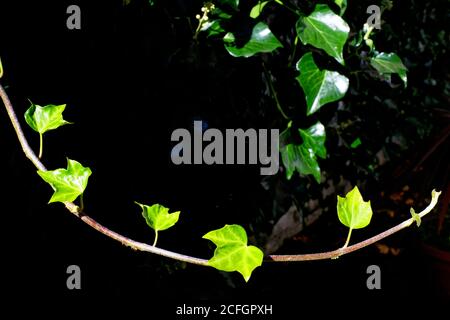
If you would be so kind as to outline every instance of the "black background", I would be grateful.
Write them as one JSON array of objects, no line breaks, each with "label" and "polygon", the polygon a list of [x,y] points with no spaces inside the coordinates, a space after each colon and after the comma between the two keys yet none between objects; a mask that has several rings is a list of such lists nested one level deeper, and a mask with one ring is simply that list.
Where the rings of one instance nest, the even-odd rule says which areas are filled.
[{"label": "black background", "polygon": [[[227,223],[249,224],[259,201],[267,197],[258,180],[259,169],[255,167],[230,167],[174,166],[170,161],[170,134],[175,128],[192,126],[193,119],[203,119],[215,127],[239,127],[244,125],[232,108],[230,93],[238,97],[243,84],[262,81],[252,71],[252,63],[242,64],[242,71],[232,77],[241,80],[228,83],[183,58],[172,64],[171,56],[180,46],[180,56],[192,49],[184,38],[176,39],[170,36],[169,17],[161,10],[144,9],[137,5],[124,8],[121,1],[8,1],[0,6],[0,51],[5,71],[3,82],[20,118],[29,105],[27,98],[40,105],[67,103],[65,119],[75,123],[45,135],[44,162],[49,169],[64,167],[68,156],[93,169],[85,200],[90,215],[109,228],[137,240],[150,243],[154,236],[142,220],[139,209],[133,202],[160,203],[174,210],[182,210],[180,221],[176,228],[160,233],[159,246],[182,253],[207,258],[213,251],[202,235]],[[178,303],[272,303],[283,307],[285,312],[326,302],[366,299],[388,303],[420,296],[427,292],[427,271],[416,252],[410,251],[398,258],[381,256],[371,247],[337,260],[306,263],[279,264],[268,263],[256,270],[247,285],[237,274],[225,275],[213,269],[176,263],[160,257],[133,251],[91,229],[64,210],[61,204],[46,205],[52,190],[41,181],[21,151],[3,110],[0,114],[1,186],[2,244],[3,290],[7,291],[9,302],[30,298],[48,302],[106,298],[143,299],[169,317]],[[82,272],[82,290],[69,292],[66,287],[66,267],[72,264],[80,265]],[[366,268],[372,264],[380,265],[382,272],[382,290],[369,291],[366,286]],[[66,7],[71,4],[79,4],[82,11],[82,30],[66,29]],[[166,5],[179,15],[191,14],[179,1]],[[218,86],[223,86],[223,95],[205,100],[205,91]],[[38,136],[22,122],[26,134],[34,149],[38,147]],[[414,229],[393,237],[414,239]],[[256,114],[246,126],[263,126]]]}]

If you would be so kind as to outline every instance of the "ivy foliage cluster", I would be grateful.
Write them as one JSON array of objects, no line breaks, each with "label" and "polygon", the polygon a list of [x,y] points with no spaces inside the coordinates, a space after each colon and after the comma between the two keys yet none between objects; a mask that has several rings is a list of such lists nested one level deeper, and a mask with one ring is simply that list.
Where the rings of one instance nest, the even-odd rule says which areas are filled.
[{"label": "ivy foliage cluster", "polygon": [[[295,64],[295,69],[298,74],[295,78],[303,92],[305,101],[300,107],[306,106],[305,110],[306,116],[313,116],[325,105],[342,99],[349,89],[350,82],[346,74],[357,70],[350,70],[346,65],[345,46],[349,46],[355,55],[364,49],[364,56],[360,53],[361,58],[373,69],[374,75],[390,81],[393,74],[397,75],[407,85],[407,69],[398,55],[392,52],[378,52],[371,36],[375,27],[366,23],[358,30],[353,30],[355,35],[349,42],[351,30],[344,17],[348,1],[335,0],[332,7],[325,3],[316,3],[312,9],[295,6],[292,2],[279,0],[267,1],[258,1],[250,8],[244,3],[237,0],[218,0],[205,3],[201,10],[203,14],[197,15],[198,25],[195,39],[200,31],[206,33],[208,38],[221,38],[225,48],[231,56],[239,58],[243,57],[247,58],[266,53],[276,53],[285,46],[271,29],[267,22],[269,16],[264,14],[271,9],[273,16],[278,11],[289,10],[297,20],[292,27],[295,32],[291,39],[284,40],[293,50],[285,64],[289,65],[293,59],[297,59],[297,50],[303,53]],[[307,128],[298,128],[281,106],[272,79],[272,75],[267,71],[267,77],[272,95],[283,117],[287,120],[287,124],[281,136],[281,154],[283,163],[286,169],[286,177],[290,180],[294,172],[304,175],[312,175],[319,184],[321,180],[321,171],[318,158],[326,158],[326,150],[325,146],[326,132],[322,123],[318,122]],[[248,32],[244,29],[230,30],[236,28],[236,23],[232,23],[234,19],[242,19],[243,14],[249,16],[245,23],[239,24],[252,31]],[[329,62],[327,67],[321,67],[316,60],[330,58],[341,66],[336,66],[333,62]],[[389,9],[392,4],[388,1],[383,1],[382,10]]]}]

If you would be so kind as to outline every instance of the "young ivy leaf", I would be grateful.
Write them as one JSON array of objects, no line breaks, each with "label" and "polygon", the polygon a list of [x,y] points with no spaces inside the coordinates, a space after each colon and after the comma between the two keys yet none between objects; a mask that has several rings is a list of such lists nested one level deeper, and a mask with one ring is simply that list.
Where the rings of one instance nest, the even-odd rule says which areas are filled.
[{"label": "young ivy leaf", "polygon": [[259,248],[247,245],[247,235],[245,229],[239,225],[225,225],[223,228],[209,232],[202,237],[211,241],[217,246],[214,253],[214,256],[208,261],[209,265],[219,270],[229,272],[238,271],[244,278],[247,283],[253,271],[256,267],[261,266],[264,254]]},{"label": "young ivy leaf", "polygon": [[60,105],[49,105],[42,107],[33,103],[30,108],[26,111],[25,115],[25,119],[27,123],[32,129],[41,134],[43,134],[48,131],[56,129],[61,126],[71,123],[64,120],[62,114],[66,107],[66,104]]},{"label": "young ivy leaf", "polygon": [[153,245],[154,246],[156,245],[158,238],[158,231],[165,230],[175,225],[179,219],[180,211],[169,213],[169,209],[159,204],[155,204],[151,206],[146,205],[134,202],[142,208],[142,215],[146,221],[147,225],[154,229],[155,233],[155,237]]},{"label": "young ivy leaf", "polygon": [[52,186],[55,191],[49,202],[49,203],[58,202],[72,202],[77,198],[84,193],[85,188],[87,187],[88,179],[92,172],[89,167],[84,167],[78,162],[73,160],[67,159],[67,169],[59,169],[52,171],[37,171],[38,175],[46,182]]},{"label": "young ivy leaf", "polygon": [[312,53],[310,52],[304,55],[297,63],[297,70],[300,71],[300,75],[296,78],[304,92],[307,106],[307,115],[311,115],[320,109],[325,104],[336,101],[342,98],[348,90],[349,84],[349,79],[335,71],[324,70],[320,70],[314,61]]},{"label": "young ivy leaf", "polygon": [[179,218],[180,211],[169,213],[169,209],[159,204],[155,204],[151,206],[146,205],[135,202],[143,209],[142,214],[147,223],[150,227],[156,231],[160,231],[165,230],[175,225]]},{"label": "young ivy leaf", "polygon": [[327,5],[321,4],[317,4],[313,12],[308,17],[300,17],[296,25],[297,34],[304,45],[309,44],[317,48],[322,49],[329,55],[337,60],[340,64],[344,65],[343,50],[344,44],[346,43],[350,29],[348,25],[340,16],[335,14]]},{"label": "young ivy leaf", "polygon": [[370,223],[372,215],[372,209],[369,201],[365,202],[363,199],[357,186],[356,186],[343,198],[338,195],[337,211],[340,222],[346,226],[349,227],[349,231],[346,243],[345,242],[344,248],[348,245],[350,239],[351,233],[353,229],[358,229],[366,227]]}]

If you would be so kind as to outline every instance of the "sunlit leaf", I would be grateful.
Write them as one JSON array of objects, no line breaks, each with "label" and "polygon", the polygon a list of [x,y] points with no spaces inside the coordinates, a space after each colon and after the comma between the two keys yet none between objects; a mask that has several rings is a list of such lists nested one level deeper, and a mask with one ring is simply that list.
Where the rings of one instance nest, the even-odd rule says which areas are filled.
[{"label": "sunlit leaf", "polygon": [[235,35],[232,33],[228,33],[224,36],[224,40],[225,46],[227,50],[232,56],[239,57],[250,57],[258,53],[271,52],[280,47],[282,47],[282,45],[270,30],[268,26],[264,22],[260,22],[256,24],[252,31],[251,37],[247,43],[241,47],[237,47]]},{"label": "sunlit leaf", "polygon": [[264,1],[262,2],[258,2],[252,9],[250,13],[250,17],[254,19],[258,18],[261,13],[266,5],[271,1]]},{"label": "sunlit leaf", "polygon": [[394,53],[386,53],[382,52],[375,55],[370,61],[371,65],[382,75],[390,75],[394,73],[399,75],[404,84],[406,88],[407,82],[407,68],[406,68],[398,55]]},{"label": "sunlit leaf", "polygon": [[30,108],[26,111],[25,115],[25,119],[27,123],[32,129],[41,134],[44,134],[45,132],[59,128],[61,126],[71,123],[64,120],[62,114],[66,107],[66,104],[60,105],[49,105],[42,107],[33,103]]},{"label": "sunlit leaf", "polygon": [[160,231],[165,230],[171,227],[176,224],[179,218],[180,211],[169,213],[169,209],[159,204],[155,204],[151,206],[146,205],[135,202],[142,208],[142,215],[146,221],[149,226],[156,231]]},{"label": "sunlit leaf", "polygon": [[245,281],[248,281],[253,271],[256,267],[261,266],[264,254],[260,249],[254,246],[247,246],[248,241],[246,232],[244,228],[238,225],[225,225],[223,228],[209,232],[202,237],[213,242],[216,246],[214,256],[208,261],[209,265],[219,270],[230,272],[237,271],[244,277]]},{"label": "sunlit leaf", "polygon": [[58,202],[71,202],[83,194],[87,186],[89,176],[92,174],[90,168],[84,167],[78,162],[73,160],[67,159],[67,169],[59,169],[52,171],[42,171],[40,170],[37,172],[41,178],[52,186],[55,191],[49,202],[49,203]]},{"label": "sunlit leaf", "polygon": [[304,55],[297,63],[297,70],[301,72],[297,79],[304,91],[307,105],[307,115],[310,115],[319,110],[325,104],[336,101],[342,98],[348,90],[349,82],[348,78],[334,71],[324,70],[320,70],[315,63],[311,52]]},{"label": "sunlit leaf", "polygon": [[345,198],[338,196],[338,200],[337,209],[338,215],[340,222],[351,229],[358,229],[366,227],[370,223],[372,215],[372,209],[370,203],[370,201],[366,202],[363,199],[357,186],[355,186],[345,197]]},{"label": "sunlit leaf", "polygon": [[327,5],[317,4],[314,11],[308,16],[299,18],[296,27],[298,36],[304,45],[309,44],[317,48],[322,49],[329,55],[334,58],[344,66],[343,49],[348,37],[350,29],[348,25],[340,16],[335,14]]}]

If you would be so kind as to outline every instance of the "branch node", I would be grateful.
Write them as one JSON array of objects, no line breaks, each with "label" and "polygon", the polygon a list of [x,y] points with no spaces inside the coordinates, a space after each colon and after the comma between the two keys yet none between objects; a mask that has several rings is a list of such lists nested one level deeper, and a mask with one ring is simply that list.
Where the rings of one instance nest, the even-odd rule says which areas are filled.
[{"label": "branch node", "polygon": [[421,217],[417,214],[413,208],[410,208],[410,212],[412,216],[412,217],[416,223],[418,228],[419,226],[420,228],[421,222]]}]

